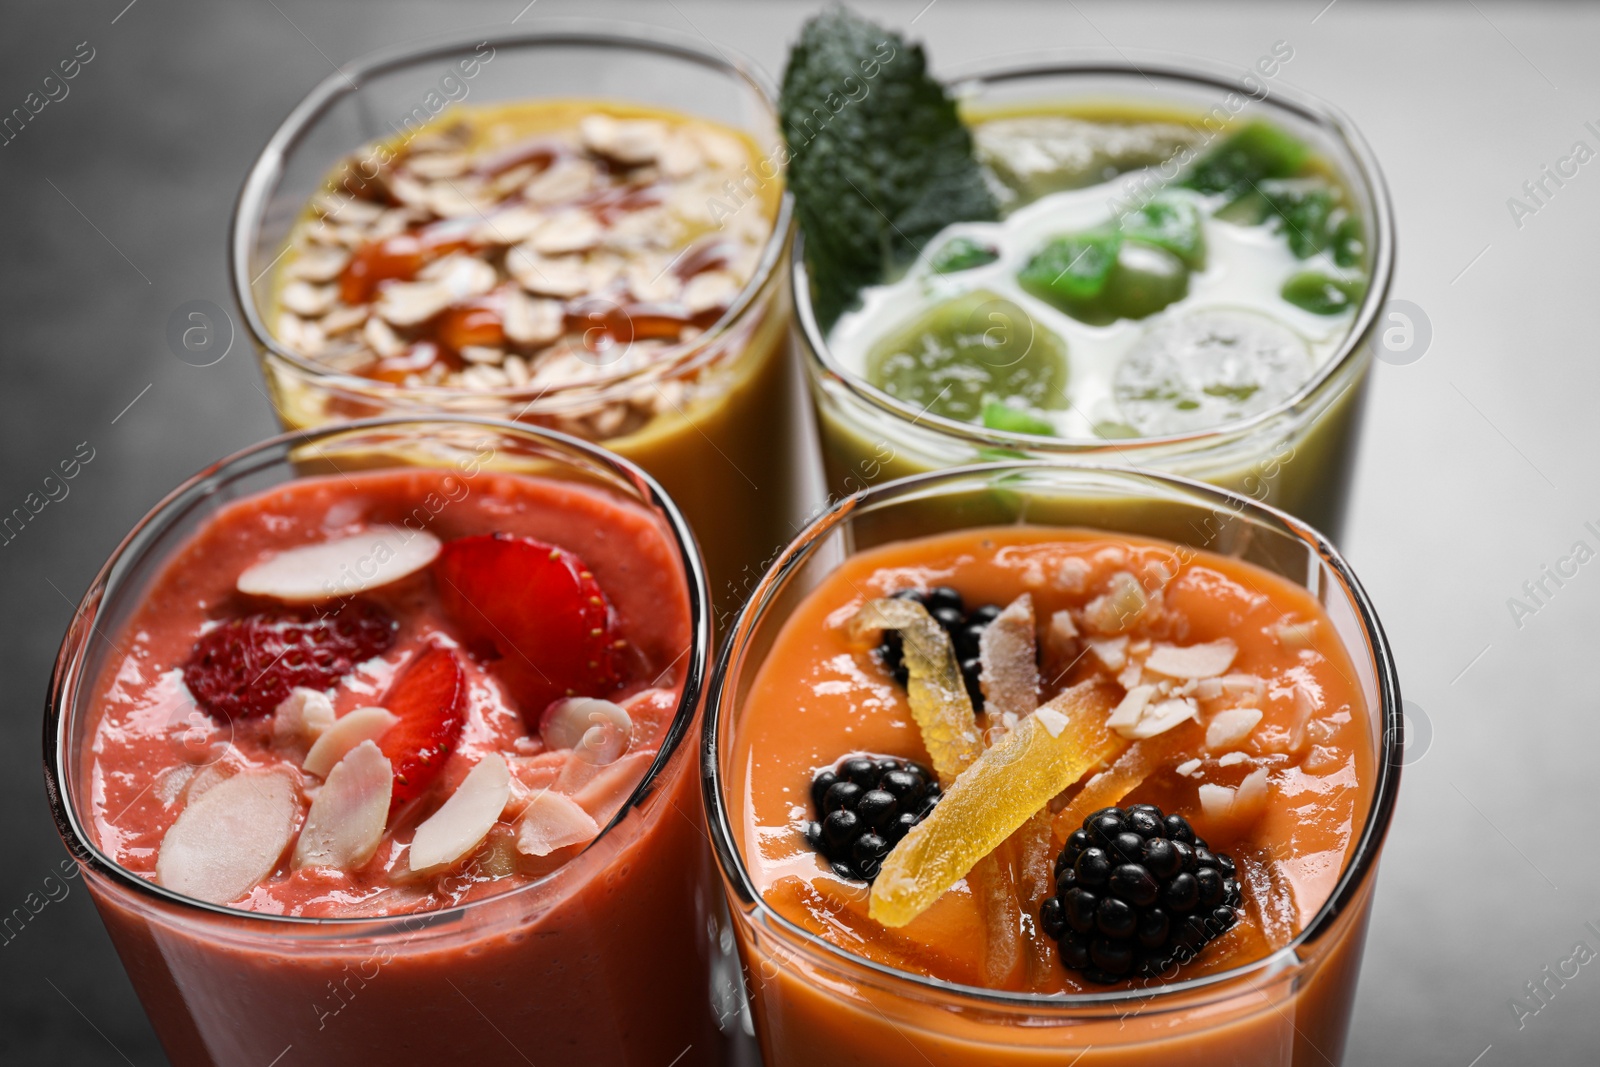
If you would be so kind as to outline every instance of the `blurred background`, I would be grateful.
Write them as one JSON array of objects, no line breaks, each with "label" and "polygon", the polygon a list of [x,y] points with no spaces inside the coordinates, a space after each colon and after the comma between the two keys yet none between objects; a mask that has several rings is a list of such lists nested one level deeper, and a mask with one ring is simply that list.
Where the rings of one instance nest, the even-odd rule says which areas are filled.
[{"label": "blurred background", "polygon": [[[1069,0],[899,0],[857,6],[928,44],[936,71],[1033,47],[1155,48],[1247,67],[1281,40],[1294,50],[1281,78],[1346,110],[1375,149],[1394,197],[1400,239],[1394,304],[1415,330],[1409,360],[1376,366],[1345,549],[1379,608],[1399,658],[1411,730],[1401,802],[1384,860],[1349,1054],[1350,1064],[1592,1064],[1600,961],[1549,979],[1583,945],[1600,958],[1600,850],[1592,846],[1600,695],[1585,676],[1600,629],[1600,522],[1596,233],[1600,226],[1599,8],[1487,2],[1108,4]],[[579,15],[667,26],[747,53],[777,79],[788,43],[816,3],[676,0],[646,3],[500,0],[317,3],[312,0],[98,0],[70,5],[8,0],[0,40],[0,116],[19,106],[64,59],[81,64],[67,91],[0,143],[0,514],[22,504],[64,460],[79,460],[81,472],[18,531],[0,534],[0,921],[0,962],[0,1062],[152,1065],[166,1062],[79,881],[55,878],[66,855],[49,819],[40,768],[39,725],[51,661],[76,602],[121,535],[171,487],[210,461],[277,431],[249,345],[241,334],[221,361],[198,368],[172,354],[166,324],[177,307],[204,299],[231,311],[224,248],[233,201],[248,165],[293,104],[340,63],[374,49],[445,31]],[[1574,177],[1526,190],[1581,141],[1590,149]],[[1544,576],[1581,541],[1591,550],[1559,584]]]}]

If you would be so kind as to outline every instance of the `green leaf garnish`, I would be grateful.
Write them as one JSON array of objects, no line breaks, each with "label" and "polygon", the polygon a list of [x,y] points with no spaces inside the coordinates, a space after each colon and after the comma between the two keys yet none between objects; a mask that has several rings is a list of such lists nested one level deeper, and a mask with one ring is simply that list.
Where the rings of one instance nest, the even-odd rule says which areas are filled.
[{"label": "green leaf garnish", "polygon": [[996,250],[967,237],[954,237],[939,247],[931,257],[930,266],[933,272],[939,274],[955,273],[986,265],[995,261],[1000,257]]},{"label": "green leaf garnish", "polygon": [[986,428],[1005,432],[1043,436],[1056,436],[1057,430],[1052,422],[1030,412],[1000,401],[991,401],[985,404],[982,415],[982,422]]},{"label": "green leaf garnish", "polygon": [[933,236],[955,221],[996,219],[999,210],[974,158],[971,136],[941,84],[928,75],[923,49],[841,7],[811,19],[790,54],[778,107],[788,151],[788,180],[805,240],[805,253],[817,319],[826,331],[856,299],[861,289],[884,280],[913,259]]}]

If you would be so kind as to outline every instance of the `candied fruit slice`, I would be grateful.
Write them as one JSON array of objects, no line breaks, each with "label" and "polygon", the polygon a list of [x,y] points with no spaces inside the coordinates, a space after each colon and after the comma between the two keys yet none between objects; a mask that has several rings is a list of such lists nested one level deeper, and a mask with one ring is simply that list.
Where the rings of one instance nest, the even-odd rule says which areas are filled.
[{"label": "candied fruit slice", "polygon": [[1031,595],[1024,593],[1009,605],[984,629],[979,641],[980,677],[986,710],[992,722],[1009,729],[1022,717],[1032,712],[1039,704],[1040,685],[1036,647],[1036,619]]},{"label": "candied fruit slice", "polygon": [[906,686],[911,710],[940,783],[947,786],[983,753],[983,745],[976,726],[974,713],[948,633],[935,621],[923,605],[907,599],[878,599],[869,602],[850,620],[851,636],[859,640],[874,630],[893,629],[900,631],[908,677]]},{"label": "candied fruit slice", "polygon": [[885,926],[900,927],[912,920],[1047,804],[1051,798],[1078,780],[1087,769],[1118,754],[1127,743],[1105,727],[1105,720],[1117,699],[1117,688],[1093,681],[1068,689],[1021,722],[1018,727],[984,754],[947,789],[938,807],[897,845],[884,862],[872,892],[869,914]]}]

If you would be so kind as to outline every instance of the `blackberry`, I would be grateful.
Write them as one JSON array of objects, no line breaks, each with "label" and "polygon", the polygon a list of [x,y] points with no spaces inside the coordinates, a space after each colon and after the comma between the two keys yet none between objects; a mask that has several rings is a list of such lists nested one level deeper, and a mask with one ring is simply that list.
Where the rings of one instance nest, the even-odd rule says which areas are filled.
[{"label": "blackberry", "polygon": [[[981,666],[979,655],[979,642],[984,629],[999,615],[1001,609],[995,605],[986,605],[967,612],[960,592],[950,587],[935,587],[925,592],[914,589],[905,589],[892,594],[897,598],[913,600],[921,604],[950,636],[966,689],[976,712],[983,711],[984,700],[980,683]],[[878,650],[882,660],[902,687],[908,683],[908,671],[904,662],[903,641],[899,631],[885,630]]]},{"label": "blackberry", "polygon": [[933,773],[916,762],[888,756],[853,756],[815,775],[810,792],[817,821],[805,822],[802,831],[809,845],[829,861],[835,873],[842,877],[872,882],[883,860],[898,841],[930,812],[943,794]]},{"label": "blackberry", "polygon": [[1058,943],[1063,964],[1093,982],[1109,984],[1133,977],[1153,977],[1194,958],[1205,945],[1236,925],[1242,899],[1233,858],[1211,851],[1180,814],[1166,815],[1155,805],[1139,804],[1124,809],[1113,807],[1095,812],[1070,836],[1055,865],[1056,894],[1041,904],[1041,929]]}]

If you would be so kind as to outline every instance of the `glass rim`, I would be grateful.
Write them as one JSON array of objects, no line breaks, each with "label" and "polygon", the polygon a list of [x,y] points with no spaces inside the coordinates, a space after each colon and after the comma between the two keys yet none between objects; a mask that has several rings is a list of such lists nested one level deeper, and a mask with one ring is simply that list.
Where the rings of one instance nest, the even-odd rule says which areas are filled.
[{"label": "glass rim", "polygon": [[[746,910],[759,914],[768,927],[829,963],[862,970],[876,980],[908,985],[931,993],[961,998],[978,1006],[1051,1011],[1116,1006],[1137,1001],[1166,1000],[1247,980],[1320,940],[1358,899],[1370,880],[1393,816],[1401,774],[1404,736],[1402,699],[1392,650],[1368,596],[1344,558],[1319,531],[1282,510],[1210,484],[1166,472],[1137,468],[1063,463],[1049,460],[1022,460],[947,468],[900,479],[851,494],[809,524],[776,558],[743,607],[721,645],[707,697],[701,749],[701,782],[708,829],[719,868]],[[1146,988],[1072,994],[1046,994],[993,989],[922,976],[859,956],[827,941],[782,915],[766,902],[748,872],[725,800],[719,750],[732,671],[747,669],[742,661],[750,635],[764,615],[768,597],[808,560],[827,535],[859,509],[918,490],[980,476],[1002,476],[1027,470],[1160,484],[1238,514],[1267,519],[1307,545],[1336,576],[1356,610],[1362,632],[1370,642],[1378,693],[1377,724],[1381,729],[1372,799],[1363,828],[1334,888],[1308,924],[1285,945],[1257,959],[1220,972]]]},{"label": "glass rim", "polygon": [[655,788],[663,772],[680,750],[692,761],[686,737],[708,683],[712,643],[709,587],[696,541],[677,505],[652,476],[635,464],[596,445],[564,433],[522,423],[463,415],[417,413],[332,424],[313,429],[285,432],[214,461],[165,494],[128,532],[98,571],[76,607],[53,665],[45,711],[43,753],[48,800],[58,832],[76,860],[143,899],[237,922],[253,920],[309,929],[337,926],[382,927],[396,923],[435,924],[539,889],[558,880],[577,858],[521,886],[446,908],[373,916],[301,916],[258,912],[206,902],[180,894],[125,869],[102,850],[81,819],[71,796],[67,730],[73,724],[71,699],[94,680],[82,677],[82,658],[90,640],[73,635],[81,617],[87,622],[89,638],[99,631],[97,622],[120,565],[146,549],[144,539],[162,531],[178,506],[200,501],[217,476],[282,451],[265,465],[284,464],[297,448],[370,431],[425,425],[463,425],[534,439],[580,455],[640,490],[640,503],[662,515],[685,570],[691,634],[682,694],[656,756],[620,809],[578,856],[600,844]]},{"label": "glass rim", "polygon": [[1356,166],[1348,178],[1358,181],[1372,202],[1372,264],[1369,284],[1351,325],[1337,349],[1295,393],[1264,411],[1245,419],[1176,434],[1099,440],[1049,437],[987,428],[911,407],[865,381],[836,357],[816,319],[804,256],[804,235],[797,226],[791,254],[791,288],[797,328],[804,340],[810,362],[860,401],[893,418],[931,426],[941,434],[977,447],[1017,449],[1029,454],[1083,457],[1115,453],[1125,466],[1135,464],[1137,453],[1243,439],[1265,424],[1305,407],[1317,398],[1324,386],[1360,360],[1366,340],[1390,294],[1394,270],[1395,227],[1391,200],[1378,160],[1352,120],[1334,105],[1292,86],[1275,84],[1269,93],[1257,94],[1245,90],[1236,71],[1216,61],[1165,51],[1134,49],[1034,49],[960,65],[944,84],[959,104],[965,87],[997,85],[1047,76],[1135,75],[1164,82],[1237,93],[1268,108],[1278,108],[1331,133]]},{"label": "glass rim", "polygon": [[265,322],[254,292],[255,282],[277,262],[252,278],[250,257],[272,193],[295,146],[337,102],[362,90],[368,79],[422,63],[456,56],[482,43],[503,47],[580,46],[652,53],[693,63],[727,75],[751,89],[777,125],[776,88],[760,64],[737,51],[667,28],[623,21],[562,17],[543,20],[538,27],[451,32],[374,51],[347,62],[317,84],[284,118],[254,159],[235,201],[228,233],[229,285],[251,339],[264,357],[279,359],[324,385],[403,402],[446,405],[481,398],[526,401],[523,413],[541,400],[617,390],[659,374],[663,367],[693,369],[759,301],[761,293],[785,261],[784,251],[793,225],[793,200],[786,186],[781,192],[776,216],[752,276],[719,319],[693,339],[661,350],[659,356],[636,369],[583,381],[535,388],[513,386],[494,389],[396,385],[339,370],[301,355],[281,343]]}]

